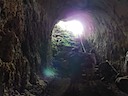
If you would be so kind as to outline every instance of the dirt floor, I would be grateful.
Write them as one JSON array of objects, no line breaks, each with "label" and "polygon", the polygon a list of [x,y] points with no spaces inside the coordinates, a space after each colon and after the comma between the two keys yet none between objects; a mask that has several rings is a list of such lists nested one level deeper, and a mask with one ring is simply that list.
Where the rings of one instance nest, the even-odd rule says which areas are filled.
[{"label": "dirt floor", "polygon": [[83,82],[78,84],[78,87],[74,89],[73,86],[71,89],[70,83],[71,85],[70,78],[55,78],[55,79],[51,81],[48,85],[46,89],[46,94],[45,92],[44,96],[128,96],[128,94],[126,94],[121,91],[117,88],[115,84],[106,84],[103,82],[99,80],[93,81]]}]

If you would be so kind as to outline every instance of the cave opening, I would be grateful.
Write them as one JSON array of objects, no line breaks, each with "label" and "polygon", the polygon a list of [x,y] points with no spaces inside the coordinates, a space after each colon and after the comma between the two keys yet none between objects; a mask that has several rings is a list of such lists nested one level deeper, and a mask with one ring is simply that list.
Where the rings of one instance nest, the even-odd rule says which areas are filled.
[{"label": "cave opening", "polygon": [[63,78],[64,77],[69,78],[70,76],[70,70],[69,60],[70,56],[69,56],[74,48],[78,48],[79,50],[82,54],[86,53],[90,53],[90,52],[93,48],[91,42],[88,42],[88,39],[93,37],[90,36],[93,34],[94,34],[94,22],[92,17],[90,13],[89,12],[85,12],[78,10],[73,10],[73,12],[70,12],[66,13],[66,18],[59,20],[54,26],[52,31],[51,40],[52,59],[51,67],[52,65],[52,67],[50,71],[45,70],[44,74],[45,73],[46,75],[46,72],[50,72],[51,74],[55,74],[54,76],[50,76],[55,78],[55,75],[59,75],[59,76]]},{"label": "cave opening", "polygon": [[54,57],[57,53],[58,52],[59,52],[66,49],[75,47],[79,46],[79,41],[77,40],[82,38],[81,36],[83,31],[83,27],[81,23],[79,21],[73,20],[72,21],[68,21],[64,22],[65,21],[59,21],[54,27],[52,33],[52,45],[53,55]]},{"label": "cave opening", "polygon": [[88,53],[91,49],[91,45],[93,44],[89,44],[87,40],[88,39],[89,39],[94,32],[94,22],[92,17],[89,12],[87,12],[79,10],[74,10],[71,12],[64,13],[67,15],[63,15],[66,17],[62,19],[55,24],[53,29],[52,32],[51,40],[52,44],[52,48],[53,56],[58,52],[63,50],[66,49],[69,51],[71,51],[71,48],[75,47],[79,47],[80,49],[81,50],[85,52],[87,51]]}]

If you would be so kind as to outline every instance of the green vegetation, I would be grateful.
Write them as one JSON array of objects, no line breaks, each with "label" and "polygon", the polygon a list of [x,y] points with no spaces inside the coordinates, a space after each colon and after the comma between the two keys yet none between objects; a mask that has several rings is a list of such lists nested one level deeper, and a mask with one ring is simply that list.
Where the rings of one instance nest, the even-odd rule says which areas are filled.
[{"label": "green vegetation", "polygon": [[58,25],[56,24],[53,30],[52,35],[52,47],[53,55],[58,54],[56,53],[60,51],[65,47],[72,47],[76,46],[77,43],[75,39],[74,38],[73,34],[67,30],[63,29]]}]

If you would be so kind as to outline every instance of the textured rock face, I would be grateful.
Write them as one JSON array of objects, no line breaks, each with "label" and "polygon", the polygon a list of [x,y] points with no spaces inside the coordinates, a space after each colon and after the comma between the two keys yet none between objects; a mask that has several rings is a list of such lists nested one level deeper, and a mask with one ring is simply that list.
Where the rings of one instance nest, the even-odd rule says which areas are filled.
[{"label": "textured rock face", "polygon": [[[115,66],[121,69],[124,62],[124,58],[127,50],[128,50],[128,16],[128,12],[127,8],[128,2],[125,0],[120,1],[118,0],[113,0],[110,2],[108,2],[104,0],[101,2],[97,2],[98,7],[96,6],[95,5],[93,9],[96,9],[97,7],[97,10],[91,10],[93,15],[94,15],[95,21],[96,21],[94,25],[96,29],[93,30],[95,30],[93,36],[91,37],[91,41],[94,46],[95,47],[102,58],[103,60],[107,59],[109,60],[114,64],[119,66]],[[101,3],[103,4],[100,4]]]},{"label": "textured rock face", "polygon": [[0,67],[1,71],[0,78],[2,78],[0,82],[1,86],[1,93],[3,89],[7,91],[4,93],[11,94],[9,90],[13,88],[14,89],[20,91],[18,92],[23,92],[29,82],[32,84],[36,84],[38,80],[37,81],[37,76],[36,74],[41,72],[41,68],[44,63],[46,63],[47,51],[48,33],[47,35],[50,26],[51,25],[47,26],[49,24],[47,15],[45,11],[44,12],[42,7],[40,10],[41,6],[36,2],[31,0],[32,1],[18,0],[1,0],[0,3],[0,23]]},{"label": "textured rock face", "polygon": [[120,64],[125,53],[128,48],[128,14],[127,7],[128,3],[127,0],[111,0],[109,3],[109,0],[92,0],[94,1],[86,0],[48,0],[1,0],[0,3],[0,72],[0,78],[2,78],[0,81],[0,94],[6,89],[6,93],[10,94],[9,88],[18,90],[19,92],[23,92],[26,87],[29,83],[36,84],[38,80],[37,74],[41,74],[42,68],[48,63],[50,51],[49,52],[50,47],[49,42],[50,44],[51,32],[53,25],[59,20],[65,18],[68,9],[87,11],[91,14],[95,23],[94,22],[93,34],[89,37],[89,41],[103,59],[108,59],[112,61],[116,61],[118,60]]},{"label": "textured rock face", "polygon": [[15,0],[7,1],[9,0],[1,0],[0,3],[1,6],[0,7],[1,11],[0,12],[1,13],[0,18],[0,39],[1,37],[0,44],[0,60],[1,76],[0,74],[1,80],[1,86],[3,86],[4,87],[0,89],[2,90],[6,88],[12,88],[12,86],[20,90],[22,86],[24,88],[27,81],[27,76],[28,70],[27,72],[27,67],[29,63],[27,59],[23,54],[21,48],[21,42],[23,41],[24,21],[23,10],[23,6],[21,2],[21,0],[15,2]]}]

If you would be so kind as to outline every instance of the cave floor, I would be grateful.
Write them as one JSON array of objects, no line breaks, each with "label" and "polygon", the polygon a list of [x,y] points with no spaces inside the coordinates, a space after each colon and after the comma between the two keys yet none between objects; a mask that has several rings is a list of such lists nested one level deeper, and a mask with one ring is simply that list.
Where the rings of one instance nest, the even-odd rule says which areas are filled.
[{"label": "cave floor", "polygon": [[106,84],[103,82],[99,80],[92,81],[88,81],[79,83],[77,89],[75,89],[73,90],[70,85],[71,84],[70,79],[71,78],[55,78],[47,85],[46,89],[45,93],[46,92],[43,96],[128,96],[128,94],[126,94],[121,91],[117,88],[115,84]]}]

